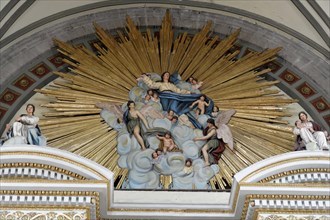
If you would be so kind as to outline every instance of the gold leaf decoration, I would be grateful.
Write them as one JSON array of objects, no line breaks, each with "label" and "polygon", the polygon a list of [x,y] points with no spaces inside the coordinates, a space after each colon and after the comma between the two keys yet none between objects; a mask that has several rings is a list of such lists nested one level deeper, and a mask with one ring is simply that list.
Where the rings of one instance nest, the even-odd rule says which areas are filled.
[{"label": "gold leaf decoration", "polygon": [[112,36],[97,24],[94,24],[97,36],[101,42],[94,44],[97,54],[83,47],[79,47],[54,39],[60,53],[67,57],[62,60],[71,66],[71,73],[54,72],[63,80],[55,80],[53,87],[36,90],[40,93],[56,99],[54,103],[44,104],[50,111],[45,113],[46,119],[42,120],[40,124],[44,134],[48,139],[49,146],[70,151],[92,160],[108,168],[113,172],[118,183],[116,187],[120,188],[127,175],[128,171],[117,166],[118,155],[116,151],[116,139],[117,133],[106,125],[99,115],[101,110],[94,105],[98,102],[112,102],[120,104],[127,102],[130,89],[137,84],[136,79],[144,73],[149,72],[161,73],[165,71],[173,72],[177,70],[184,81],[192,76],[203,82],[202,92],[214,100],[215,104],[220,110],[233,109],[237,111],[230,121],[229,125],[233,133],[235,145],[235,150],[226,149],[219,160],[220,171],[209,183],[215,189],[221,189],[230,188],[233,175],[246,167],[263,159],[293,150],[293,136],[290,128],[281,118],[288,115],[285,111],[285,106],[297,101],[280,96],[277,90],[270,89],[277,81],[265,81],[260,77],[271,69],[257,69],[275,59],[280,48],[268,49],[261,52],[252,52],[237,60],[238,50],[232,50],[235,46],[240,30],[235,31],[223,40],[211,33],[212,23],[208,22],[200,31],[193,36],[183,33],[174,38],[170,13],[167,11],[162,23],[158,38],[149,28],[144,34],[139,30],[131,19],[127,16],[126,25],[126,33],[118,32],[118,36]]}]

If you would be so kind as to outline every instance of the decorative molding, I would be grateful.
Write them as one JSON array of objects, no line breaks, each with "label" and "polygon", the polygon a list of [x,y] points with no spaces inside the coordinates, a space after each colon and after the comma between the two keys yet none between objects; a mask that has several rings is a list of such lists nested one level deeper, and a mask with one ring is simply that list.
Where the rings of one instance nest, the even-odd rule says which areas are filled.
[{"label": "decorative molding", "polygon": [[296,88],[300,94],[306,98],[308,98],[316,94],[317,92],[307,83],[305,82]]},{"label": "decorative molding", "polygon": [[65,64],[65,62],[63,62],[63,57],[60,53],[56,53],[58,54],[55,54],[47,59],[57,68]]},{"label": "decorative molding", "polygon": [[9,109],[4,108],[0,106],[0,120],[2,120],[4,116],[8,110]]},{"label": "decorative molding", "polygon": [[36,82],[35,80],[25,74],[23,74],[12,84],[16,87],[20,89],[25,91],[26,90]]},{"label": "decorative molding", "polygon": [[280,78],[286,82],[291,85],[293,84],[301,79],[298,75],[293,72],[289,70],[285,70],[284,72],[279,75]]},{"label": "decorative molding", "polygon": [[7,207],[1,207],[2,209],[0,212],[0,219],[14,220],[15,219],[29,220],[42,219],[51,219],[74,220],[83,220],[87,219],[90,220],[90,212],[89,208],[80,207],[62,208],[61,207],[57,208],[49,207],[47,208],[43,206],[40,207],[36,206],[29,208],[11,206]]},{"label": "decorative molding", "polygon": [[86,177],[83,176],[68,170],[54,166],[48,165],[49,164],[31,163],[1,163],[0,166],[0,174],[2,178],[8,178],[12,177],[21,178],[38,178],[69,180],[75,179],[78,180],[86,180]]},{"label": "decorative molding", "polygon": [[50,73],[50,69],[45,63],[42,63],[38,64],[31,69],[30,72],[31,72],[39,78],[41,78],[45,76],[46,74]]},{"label": "decorative molding", "polygon": [[314,106],[317,111],[321,113],[322,112],[328,111],[330,109],[330,105],[329,104],[323,97],[320,97],[311,101],[312,105]]},{"label": "decorative molding", "polygon": [[12,105],[20,96],[21,94],[17,92],[16,92],[13,90],[8,88],[1,94],[0,98],[0,102],[4,103],[8,105]]},{"label": "decorative molding", "polygon": [[[242,171],[234,177],[234,185],[232,189],[230,201],[225,204],[189,204],[176,201],[172,203],[158,203],[151,200],[143,202],[143,198],[146,194],[145,190],[140,192],[142,201],[137,202],[129,198],[124,199],[128,202],[121,201],[116,203],[116,194],[113,190],[113,182],[104,180],[81,180],[63,181],[59,180],[3,179],[0,193],[2,201],[2,207],[12,204],[22,204],[29,205],[38,204],[42,201],[53,206],[47,206],[55,209],[57,204],[63,204],[69,206],[75,203],[80,207],[91,202],[91,213],[100,213],[99,218],[156,218],[160,217],[167,218],[185,219],[190,218],[210,219],[226,217],[228,219],[240,219],[242,214],[252,216],[259,210],[263,213],[276,210],[285,212],[290,209],[302,210],[306,206],[311,206],[313,210],[324,210],[330,207],[328,191],[329,184],[310,183],[300,184],[291,184],[265,183],[279,177],[285,177],[291,174],[316,174],[328,172],[330,168],[322,166],[326,161],[329,165],[329,155],[325,152],[309,152],[291,152],[261,161]],[[37,163],[28,162],[30,158],[41,157],[49,158],[47,168],[58,167],[52,164],[54,159],[65,161],[69,158],[73,161],[79,161],[85,171],[89,165],[91,170],[95,170],[95,164],[88,160],[61,150],[44,147],[29,146],[23,151],[23,147],[8,146],[0,148],[1,152],[1,161],[7,167],[22,167],[38,166]],[[262,169],[267,173],[276,173],[263,179],[240,183],[238,180],[243,180],[242,176],[258,175]],[[293,164],[299,164],[302,169],[293,169],[283,172],[283,165],[294,168]],[[69,197],[73,198],[69,203],[65,203]],[[308,167],[311,163],[315,167]],[[149,196],[154,192],[148,192]],[[207,192],[216,194],[218,192]],[[253,219],[249,217],[244,219]]]},{"label": "decorative molding", "polygon": [[[303,168],[305,169],[300,169],[287,171],[270,176],[265,178],[258,181],[260,183],[271,183],[269,182],[278,183],[286,183],[307,182],[327,182],[329,179],[328,175],[330,174],[330,169],[326,168],[315,168],[317,169],[311,168]],[[305,174],[309,176],[307,177],[300,177],[300,174]],[[282,181],[277,181],[279,180],[284,180]],[[289,181],[289,177],[291,177],[290,179]],[[316,176],[312,175],[315,174]]]}]

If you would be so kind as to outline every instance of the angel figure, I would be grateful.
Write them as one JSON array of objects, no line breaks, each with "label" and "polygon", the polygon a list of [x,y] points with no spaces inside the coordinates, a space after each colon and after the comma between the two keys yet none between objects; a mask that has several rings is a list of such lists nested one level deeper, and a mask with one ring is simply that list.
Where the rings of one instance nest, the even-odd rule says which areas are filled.
[{"label": "angel figure", "polygon": [[224,151],[225,148],[224,143],[228,144],[229,148],[233,151],[233,139],[232,134],[229,127],[226,125],[229,121],[231,117],[237,111],[233,110],[229,110],[221,113],[215,120],[210,117],[207,121],[207,127],[203,130],[204,137],[199,137],[192,139],[195,141],[207,141],[205,145],[202,148],[202,155],[204,159],[207,166],[211,164],[216,163],[219,159],[220,154]]},{"label": "angel figure", "polygon": [[157,133],[156,137],[162,142],[163,153],[166,154],[167,151],[171,151],[175,148],[177,148],[177,146],[174,142],[172,138],[172,136],[170,132],[167,132],[163,135],[165,136],[159,136]]},{"label": "angel figure", "polygon": [[124,126],[122,122],[123,121],[125,122],[128,133],[135,136],[142,150],[145,150],[146,148],[143,137],[143,133],[141,121],[142,121],[146,128],[149,129],[149,126],[146,119],[143,114],[139,111],[135,109],[135,101],[128,101],[127,106],[128,110],[123,113],[121,109],[118,105],[111,103],[96,103],[96,107],[102,108],[104,111],[101,112],[101,116],[114,130],[120,131]]},{"label": "angel figure", "polygon": [[142,137],[143,130],[142,129],[141,122],[139,121],[142,121],[146,128],[149,129],[149,126],[146,119],[139,111],[135,109],[135,102],[130,100],[127,104],[128,109],[125,113],[124,116],[124,120],[126,124],[128,132],[132,135],[134,135],[140,145],[142,149],[143,150],[147,149],[146,148],[144,141]]},{"label": "angel figure", "polygon": [[233,137],[230,129],[228,125],[227,125],[229,122],[231,118],[236,112],[237,111],[233,109],[229,109],[231,110],[223,111],[219,114],[215,120],[215,123],[218,128],[217,131],[217,136],[218,138],[223,140],[223,142],[227,144],[230,149],[233,150],[234,148]]},{"label": "angel figure", "polygon": [[192,108],[197,104],[199,110],[200,108],[200,114],[205,114],[205,108],[210,105],[211,102],[210,101],[208,102],[205,101],[206,97],[205,95],[201,95],[200,98],[191,104],[190,108]]}]

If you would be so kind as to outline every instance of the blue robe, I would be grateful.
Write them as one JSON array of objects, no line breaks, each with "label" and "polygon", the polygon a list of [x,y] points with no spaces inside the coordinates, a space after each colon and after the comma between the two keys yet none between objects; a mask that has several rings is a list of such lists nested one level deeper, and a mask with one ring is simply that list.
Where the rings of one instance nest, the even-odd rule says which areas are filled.
[{"label": "blue robe", "polygon": [[[186,114],[187,115],[189,119],[196,128],[203,129],[202,126],[197,120],[190,112],[190,107],[192,103],[200,98],[201,94],[181,94],[170,92],[159,92],[159,95],[162,106],[164,111],[172,110],[178,115]],[[210,105],[206,107],[205,112],[205,114],[212,116],[211,115],[214,106],[214,102],[210,99],[206,97],[205,101],[208,102],[210,101]]]}]

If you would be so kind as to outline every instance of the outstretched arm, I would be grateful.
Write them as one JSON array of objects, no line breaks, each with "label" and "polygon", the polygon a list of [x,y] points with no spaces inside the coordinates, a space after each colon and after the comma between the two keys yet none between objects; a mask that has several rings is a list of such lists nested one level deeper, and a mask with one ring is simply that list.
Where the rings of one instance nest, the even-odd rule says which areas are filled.
[{"label": "outstretched arm", "polygon": [[145,117],[138,111],[137,112],[138,117],[142,120],[146,128],[149,129],[149,126]]},{"label": "outstretched arm", "polygon": [[163,140],[165,138],[161,136],[160,137],[157,133],[156,137],[160,140]]},{"label": "outstretched arm", "polygon": [[148,76],[144,74],[145,75],[140,76],[142,77],[137,79],[141,79],[149,88],[154,89],[159,89],[160,85],[158,82],[155,82],[148,77]]},{"label": "outstretched arm", "polygon": [[209,106],[211,102],[210,100],[208,103],[206,101],[205,104],[207,106]]},{"label": "outstretched arm", "polygon": [[199,100],[197,100],[191,104],[190,107],[191,108],[193,108],[197,103],[198,105]]},{"label": "outstretched arm", "polygon": [[197,137],[192,140],[194,141],[203,141],[207,140],[215,134],[216,130],[214,129],[213,129],[205,136],[201,137]]}]

